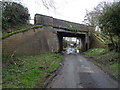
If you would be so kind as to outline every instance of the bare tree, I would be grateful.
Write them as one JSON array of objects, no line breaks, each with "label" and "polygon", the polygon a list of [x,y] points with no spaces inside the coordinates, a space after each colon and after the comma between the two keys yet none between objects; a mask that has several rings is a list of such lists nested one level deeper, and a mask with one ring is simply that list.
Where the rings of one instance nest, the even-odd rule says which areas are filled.
[{"label": "bare tree", "polygon": [[101,14],[102,16],[102,13],[105,11],[106,7],[107,7],[112,4],[109,2],[110,3],[106,2],[100,2],[93,10],[89,12],[90,11],[86,10],[86,14],[85,18],[83,22],[88,25],[94,26],[94,27],[98,25],[98,18]]},{"label": "bare tree", "polygon": [[[43,4],[45,8],[49,10],[50,9],[54,9],[55,11],[56,7],[56,4],[54,0],[34,0],[35,4],[36,4],[40,5],[42,1],[42,5]],[[23,3],[29,1],[27,0],[7,0],[10,1],[16,1],[20,3],[25,4]]]},{"label": "bare tree", "polygon": [[51,9],[56,9],[55,2],[54,0],[42,0],[43,5],[48,9],[53,8]]}]

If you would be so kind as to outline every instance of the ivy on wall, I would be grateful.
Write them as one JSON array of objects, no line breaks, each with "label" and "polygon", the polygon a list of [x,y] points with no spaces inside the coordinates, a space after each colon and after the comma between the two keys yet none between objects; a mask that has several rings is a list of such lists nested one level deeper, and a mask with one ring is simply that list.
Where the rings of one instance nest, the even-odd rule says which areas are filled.
[{"label": "ivy on wall", "polygon": [[105,44],[108,44],[112,42],[106,38],[102,35],[101,34],[93,33],[93,35]]}]

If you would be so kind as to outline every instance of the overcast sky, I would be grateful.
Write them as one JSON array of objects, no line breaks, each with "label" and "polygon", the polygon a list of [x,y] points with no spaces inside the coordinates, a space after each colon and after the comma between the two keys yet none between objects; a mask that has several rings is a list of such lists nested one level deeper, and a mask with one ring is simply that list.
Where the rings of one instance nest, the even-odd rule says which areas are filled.
[{"label": "overcast sky", "polygon": [[[55,4],[56,8],[56,10],[50,9],[51,10],[47,10],[44,6],[42,2],[42,0],[21,0],[23,1],[25,6],[28,7],[30,15],[31,15],[31,19],[34,19],[34,15],[37,13],[37,14],[41,14],[45,15],[52,16],[55,18],[61,19],[69,21],[78,23],[82,23],[82,22],[84,19],[85,13],[86,15],[86,10],[90,11],[93,10],[94,7],[98,5],[98,3],[102,2],[103,1],[115,1],[113,0],[53,0]],[[50,0],[45,0],[48,1],[52,1]]]}]

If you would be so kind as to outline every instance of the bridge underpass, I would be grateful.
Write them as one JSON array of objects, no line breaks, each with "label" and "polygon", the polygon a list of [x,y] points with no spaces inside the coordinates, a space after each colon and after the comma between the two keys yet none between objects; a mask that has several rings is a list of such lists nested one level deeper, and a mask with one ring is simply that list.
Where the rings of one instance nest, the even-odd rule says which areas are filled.
[{"label": "bridge underpass", "polygon": [[43,25],[47,27],[47,26],[51,28],[53,30],[57,32],[57,34],[56,32],[58,38],[59,44],[59,51],[62,51],[63,49],[63,42],[62,44],[63,40],[63,37],[76,37],[81,39],[82,45],[81,50],[84,51],[85,51],[90,48],[90,37],[89,39],[90,35],[90,31],[91,32],[94,30],[93,27],[82,24],[75,23],[63,20],[57,19],[52,17],[39,14],[36,14],[35,17],[35,24],[38,25]]},{"label": "bridge underpass", "polygon": [[58,39],[59,41],[60,53],[63,49],[63,37],[68,37],[73,38],[71,37],[79,38],[81,42],[80,41],[81,47],[81,51],[85,51],[89,48],[87,44],[89,43],[87,42],[86,37],[87,37],[85,33],[77,33],[71,32],[61,31],[57,31]]},{"label": "bridge underpass", "polygon": [[63,20],[62,20],[47,16],[38,14],[36,14],[35,17],[35,25],[41,25],[40,27],[28,30],[27,31],[18,33],[11,36],[10,37],[3,40],[3,54],[6,56],[10,56],[12,52],[15,56],[30,55],[34,55],[40,52],[57,52],[62,51],[63,47],[63,37],[75,37],[80,38],[82,43],[82,48],[81,46],[82,51],[84,51],[90,48],[91,48],[91,44],[94,44],[93,39],[91,43],[91,41],[90,38],[92,30],[94,30],[93,27],[84,25],[82,24],[75,23]]}]

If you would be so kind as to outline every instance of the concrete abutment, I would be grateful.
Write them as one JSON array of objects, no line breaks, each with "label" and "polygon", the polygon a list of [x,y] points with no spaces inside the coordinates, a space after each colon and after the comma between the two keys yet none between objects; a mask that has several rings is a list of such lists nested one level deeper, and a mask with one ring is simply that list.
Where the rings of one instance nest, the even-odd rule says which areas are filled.
[{"label": "concrete abutment", "polygon": [[[63,37],[76,37],[81,39],[81,43],[82,43],[81,47],[82,51],[85,51],[90,48],[93,47],[94,43],[92,40],[93,37],[91,37],[90,30],[94,29],[85,25],[74,23],[62,20],[56,19],[52,17],[42,15],[38,14],[36,14],[35,17],[35,25],[43,25],[43,27],[36,29],[31,29],[27,31],[18,33],[11,36],[7,38],[2,40],[2,51],[4,56],[9,56],[13,55],[17,56],[30,55],[34,55],[41,52],[59,52],[63,50]],[[77,29],[76,31],[73,29]]]}]

